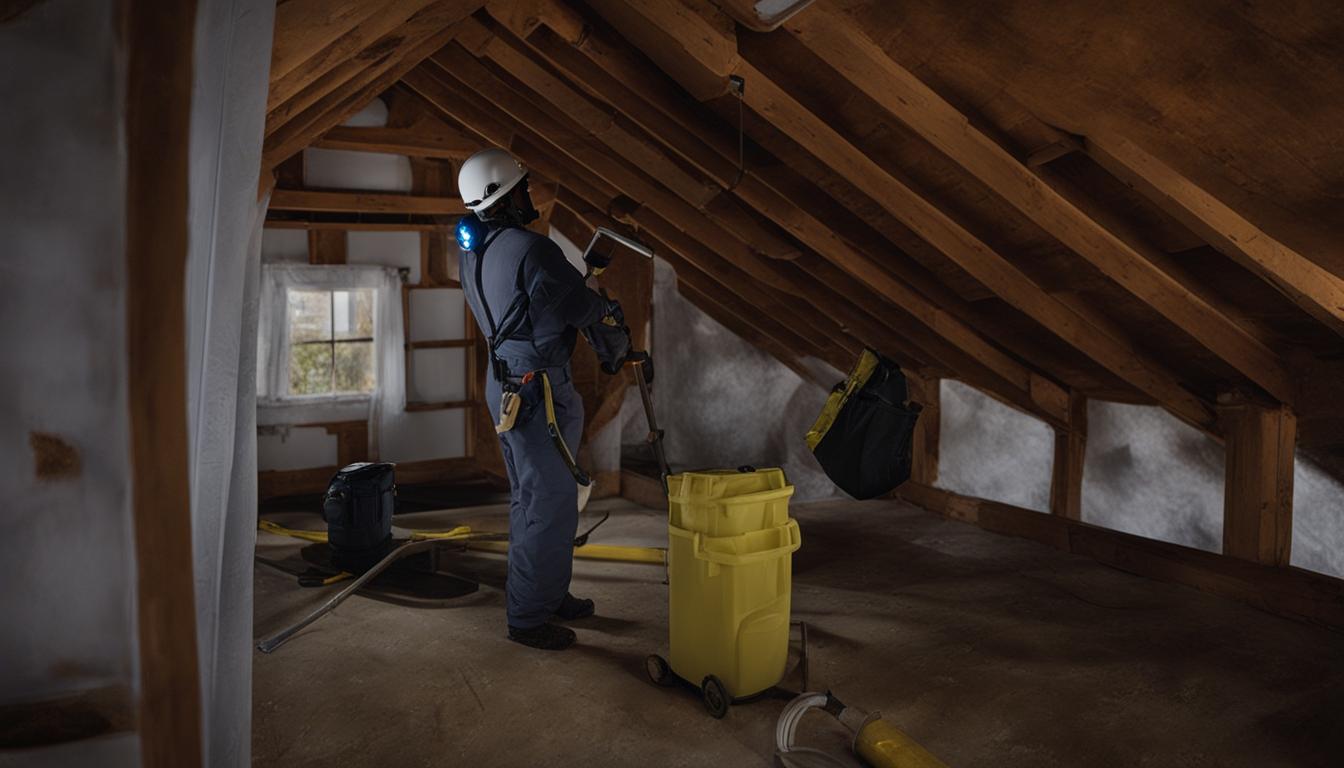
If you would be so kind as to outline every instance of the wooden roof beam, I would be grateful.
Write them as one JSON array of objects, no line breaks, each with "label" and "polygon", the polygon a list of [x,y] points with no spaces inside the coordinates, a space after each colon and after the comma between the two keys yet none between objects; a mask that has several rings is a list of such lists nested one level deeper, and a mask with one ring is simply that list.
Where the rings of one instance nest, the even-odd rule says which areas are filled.
[{"label": "wooden roof beam", "polygon": [[385,193],[277,189],[272,192],[269,210],[302,212],[343,213],[449,215],[459,215],[465,210],[461,198],[451,197],[432,197]]},{"label": "wooden roof beam", "polygon": [[399,44],[376,61],[367,64],[304,110],[282,122],[268,118],[263,153],[263,168],[270,169],[314,142],[318,137],[347,120],[393,84],[407,71],[449,41],[457,33],[457,25],[447,21],[455,15],[468,13],[481,3],[470,0],[449,0],[456,5],[449,7],[433,6],[435,13],[427,18],[421,18],[414,35],[399,38]]},{"label": "wooden roof beam", "polygon": [[[891,330],[876,319],[869,319],[860,310],[859,294],[832,294],[827,282],[819,282],[789,265],[772,266],[749,252],[745,261],[734,260],[734,264],[747,270],[751,278],[762,279],[763,275],[782,276],[786,283],[785,290],[808,299],[818,311],[818,318],[833,316],[842,324],[831,333],[844,333],[851,330],[875,345],[881,345],[911,361],[922,364],[928,355],[911,351],[907,345],[893,340]],[[525,54],[496,36],[485,38],[479,31],[464,33],[460,40],[476,47],[551,104],[557,113],[573,116],[585,112],[585,97],[529,59]],[[607,147],[632,164],[644,167],[643,157],[629,157],[620,141],[605,142]],[[454,73],[469,69],[467,63],[436,56],[436,61],[451,67]],[[637,220],[648,211],[655,216],[663,215],[663,209],[652,205],[640,208],[635,214]],[[731,230],[738,239],[750,239],[750,232],[725,224],[725,229]],[[692,226],[689,231],[696,231],[694,220],[682,220],[680,227]],[[665,239],[680,237],[678,233],[659,235]],[[545,127],[532,126],[545,134]],[[600,141],[604,136],[594,135]],[[658,223],[648,225],[656,228]]]},{"label": "wooden roof beam", "polygon": [[1103,332],[1036,284],[1012,264],[923,197],[894,177],[752,66],[743,61],[738,72],[747,79],[746,98],[749,106],[817,157],[827,163],[895,217],[1002,298],[1124,380],[1147,393],[1182,418],[1204,429],[1216,429],[1216,418],[1207,403],[1181,387],[1175,376],[1131,347],[1126,341]]},{"label": "wooden roof beam", "polygon": [[463,160],[479,149],[481,145],[464,135],[450,130],[441,123],[432,127],[420,126],[413,128],[359,127],[337,126],[328,131],[315,142],[313,146],[326,149],[373,152],[404,155],[412,157]]},{"label": "wooden roof beam", "polygon": [[275,12],[270,79],[273,91],[276,82],[289,75],[302,64],[341,37],[357,27],[380,8],[359,0],[291,0],[277,5]]},{"label": "wooden roof beam", "polygon": [[[744,97],[749,107],[847,179],[896,218],[1015,307],[1140,390],[1146,392],[1178,416],[1203,429],[1216,431],[1217,421],[1208,403],[1184,389],[1171,373],[1143,357],[1123,340],[1104,334],[1038,286],[1024,274],[924,198],[895,178],[749,63],[723,54],[731,39],[722,33],[711,9],[691,13],[680,0],[651,0],[637,4],[640,26],[653,25],[677,37],[710,40],[718,53],[693,61],[702,72],[718,74],[728,60],[728,73],[743,77],[747,84]],[[593,3],[623,32],[638,33],[625,12],[606,13],[616,0],[601,0]],[[696,45],[682,53],[692,56],[704,46]]]},{"label": "wooden roof beam", "polygon": [[274,51],[267,107],[268,113],[276,109],[341,66],[377,57],[386,44],[386,36],[398,30],[412,17],[441,0],[381,0],[377,2],[332,2],[328,0],[290,0],[277,6]]},{"label": "wooden roof beam", "polygon": [[473,19],[465,25],[457,40],[476,57],[489,59],[553,104],[564,104],[566,116],[582,126],[594,139],[617,151],[695,209],[738,235],[740,239],[767,257],[778,259],[795,259],[801,253],[793,243],[734,204],[724,199],[721,186],[695,169],[688,169],[667,154],[656,141],[646,138],[643,130],[602,100],[593,99],[552,74],[515,45]]},{"label": "wooden roof beam", "polygon": [[[647,231],[678,242],[677,258],[685,265],[692,265],[704,276],[712,276],[718,285],[714,290],[746,294],[747,299],[737,298],[737,304],[751,308],[751,315],[778,339],[782,334],[781,329],[792,329],[785,338],[797,348],[843,367],[850,363],[845,359],[859,349],[857,340],[842,348],[845,332],[823,317],[808,319],[793,312],[788,303],[769,296],[769,287],[760,283],[755,274],[744,272],[737,260],[720,258],[721,249],[707,248],[689,238],[652,208],[635,203],[627,215]],[[529,102],[508,91],[503,84],[487,80],[457,85],[447,72],[429,73],[422,68],[408,74],[403,83],[447,117],[468,122],[485,141],[510,147],[530,167],[554,167],[556,162],[538,154],[536,145],[520,141],[517,133],[496,119],[480,119],[464,96],[474,87],[490,87],[497,106],[514,114],[532,114],[534,120],[547,120],[542,112],[531,113],[523,106]],[[576,146],[566,128],[543,122],[534,133],[557,154]],[[576,186],[573,182],[595,172],[571,156],[571,166],[563,176],[567,189]],[[764,271],[770,266],[747,250],[743,255],[749,268]],[[451,62],[454,74],[471,74],[470,62]],[[774,317],[787,318],[786,325],[770,326]],[[520,127],[530,130],[539,126],[520,121]],[[600,207],[604,200],[592,200],[592,208]],[[580,184],[590,190],[597,188],[590,184]],[[790,285],[795,291],[804,292],[802,288]],[[823,324],[820,330],[812,328],[817,323]],[[796,333],[808,333],[806,340]],[[770,273],[777,281],[780,276]]]},{"label": "wooden roof beam", "polygon": [[[974,329],[877,265],[875,260],[844,241],[806,209],[771,189],[748,170],[734,191],[752,207],[893,304],[910,313],[928,332],[920,345],[926,349],[953,347],[961,364],[954,367],[970,377],[966,363],[980,366],[1018,391],[1012,399],[1032,410],[1044,409],[1054,424],[1066,419],[1067,392],[1053,382],[1025,366],[983,338]],[[697,158],[710,170],[715,164],[702,158],[718,157],[721,172],[726,161],[715,149],[690,132],[664,134],[667,125],[694,124],[695,118],[684,114],[685,105],[674,100],[644,65],[592,29],[576,41],[566,42],[560,31],[573,29],[572,10],[551,0],[534,0],[535,9],[526,16],[527,22],[513,31],[527,35],[525,42],[568,76],[607,99],[685,159]],[[643,86],[638,94],[625,83],[639,83]],[[645,101],[657,97],[657,107]],[[835,276],[824,281],[835,284]],[[542,25],[557,28],[549,32]],[[612,74],[605,67],[618,68]]]},{"label": "wooden roof beam", "polygon": [[[698,236],[735,264],[757,264],[756,253],[729,230],[713,221],[708,221],[694,206],[660,186],[631,164],[616,156],[608,148],[590,142],[584,131],[543,108],[533,100],[518,97],[494,71],[476,59],[463,46],[453,43],[435,54],[427,64],[436,66],[438,73],[430,73],[429,80],[437,76],[457,80],[466,86],[467,92],[490,93],[495,106],[545,140],[557,150],[557,155],[588,169],[597,177],[619,189],[638,204],[650,206],[679,226],[696,231]],[[796,294],[797,290],[772,270],[752,268],[753,277],[781,291]],[[402,78],[415,90],[433,86],[423,76]],[[459,105],[440,99],[430,99],[441,109],[452,116]]]},{"label": "wooden roof beam", "polygon": [[1083,146],[1090,156],[1119,179],[1151,200],[1223,253],[1271,284],[1301,308],[1337,334],[1344,335],[1344,280],[1276,240],[1191,181],[1126,139],[1118,137],[1085,137]]},{"label": "wooden roof beam", "polygon": [[588,4],[619,29],[652,60],[698,100],[705,101],[728,93],[728,78],[739,59],[734,21],[706,0],[691,0],[690,4],[675,0],[640,0],[634,3],[623,0],[588,0]]},{"label": "wooden roof beam", "polygon": [[1021,213],[1281,402],[1292,403],[1296,389],[1291,375],[1277,354],[1247,331],[1148,260],[1141,253],[1073,205],[983,132],[973,127],[967,117],[892,59],[856,25],[843,15],[819,5],[790,19],[784,27],[857,88],[1021,212]]},{"label": "wooden roof beam", "polygon": [[[912,347],[905,334],[864,319],[857,307],[867,304],[858,293],[834,292],[833,280],[802,275],[791,263],[778,262],[771,266],[752,253],[746,265],[724,260],[669,223],[654,208],[631,202],[623,216],[655,236],[676,245],[678,262],[717,282],[717,290],[745,296],[738,301],[770,317],[788,318],[787,327],[806,332],[803,349],[844,369],[864,342],[882,348],[911,370],[927,370],[928,354]],[[1057,426],[1067,419],[1067,394],[1051,381],[1033,374],[1021,389],[1008,388],[992,373],[973,368],[959,368],[959,378],[995,392],[1004,401]],[[430,105],[440,105],[448,112],[462,112],[469,90],[465,84],[454,87],[449,80],[416,72],[407,77],[406,85],[424,92]],[[772,270],[812,304],[817,315],[797,314],[787,305],[755,291],[755,270]],[[533,166],[539,158],[533,148],[519,142],[518,135],[497,121],[485,120],[494,127],[480,133],[483,139],[500,145],[511,139],[514,152],[526,163]],[[527,111],[522,105],[535,105],[534,94],[508,94],[502,84],[485,81],[471,84],[475,88],[490,87],[497,106],[516,114]],[[569,135],[565,127],[547,124],[522,126],[551,137]],[[587,174],[581,164],[564,175],[567,185]],[[470,72],[469,62],[451,62],[454,73]],[[572,146],[567,139],[542,139],[559,151],[559,145]],[[590,207],[612,207],[609,200],[592,198]],[[826,318],[833,313],[845,326],[836,327]],[[845,337],[857,331],[859,336],[846,345]],[[837,357],[835,344],[840,342],[844,351]]]}]

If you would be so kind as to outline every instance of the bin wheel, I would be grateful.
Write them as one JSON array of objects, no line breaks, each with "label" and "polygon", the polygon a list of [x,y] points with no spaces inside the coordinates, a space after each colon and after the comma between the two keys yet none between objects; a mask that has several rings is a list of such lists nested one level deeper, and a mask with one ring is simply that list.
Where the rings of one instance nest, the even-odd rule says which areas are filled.
[{"label": "bin wheel", "polygon": [[646,672],[650,680],[654,683],[661,686],[669,686],[674,682],[670,667],[666,660],[656,654],[651,654],[646,659]]},{"label": "bin wheel", "polygon": [[709,675],[704,680],[701,687],[703,701],[706,708],[714,718],[721,719],[727,714],[730,703],[730,699],[721,681],[715,675]]}]

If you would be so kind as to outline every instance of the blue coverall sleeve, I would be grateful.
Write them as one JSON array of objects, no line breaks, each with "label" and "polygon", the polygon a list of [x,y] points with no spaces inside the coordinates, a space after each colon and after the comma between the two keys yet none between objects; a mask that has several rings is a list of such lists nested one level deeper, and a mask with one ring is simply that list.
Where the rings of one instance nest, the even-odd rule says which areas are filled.
[{"label": "blue coverall sleeve", "polygon": [[605,301],[585,284],[584,277],[569,263],[558,245],[548,238],[540,238],[527,253],[524,280],[534,317],[539,313],[561,319],[566,326],[582,329],[600,321],[606,312]]}]

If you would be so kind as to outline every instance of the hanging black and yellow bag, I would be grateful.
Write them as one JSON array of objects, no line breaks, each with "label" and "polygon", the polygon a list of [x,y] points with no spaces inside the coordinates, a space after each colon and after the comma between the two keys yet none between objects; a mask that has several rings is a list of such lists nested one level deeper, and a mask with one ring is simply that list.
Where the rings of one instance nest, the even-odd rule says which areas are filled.
[{"label": "hanging black and yellow bag", "polygon": [[835,484],[855,499],[869,499],[888,493],[910,478],[914,429],[920,409],[918,404],[909,401],[905,377],[898,364],[866,348],[846,380],[833,389],[821,413],[806,437],[807,443],[822,468]]}]

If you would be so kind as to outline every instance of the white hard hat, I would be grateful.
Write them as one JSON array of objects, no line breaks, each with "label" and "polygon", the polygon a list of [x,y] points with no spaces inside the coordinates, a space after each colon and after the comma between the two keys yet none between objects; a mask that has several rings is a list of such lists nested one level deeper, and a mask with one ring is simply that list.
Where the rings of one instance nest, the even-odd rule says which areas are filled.
[{"label": "white hard hat", "polygon": [[499,148],[489,148],[475,153],[462,164],[458,176],[459,193],[468,209],[477,213],[485,211],[508,194],[527,174],[526,169],[506,150]]}]

